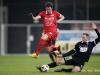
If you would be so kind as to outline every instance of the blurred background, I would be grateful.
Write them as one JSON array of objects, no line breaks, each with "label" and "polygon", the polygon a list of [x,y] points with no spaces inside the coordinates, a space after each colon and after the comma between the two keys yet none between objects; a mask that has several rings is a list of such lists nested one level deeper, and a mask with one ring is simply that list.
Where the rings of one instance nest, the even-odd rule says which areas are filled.
[{"label": "blurred background", "polygon": [[[61,13],[65,16],[65,20],[58,24],[58,28],[60,29],[60,36],[57,41],[64,44],[64,48],[65,50],[69,50],[74,47],[74,44],[78,41],[80,40],[82,32],[89,32],[91,36],[91,40],[92,40],[97,37],[95,33],[91,29],[91,23],[93,22],[97,24],[99,30],[100,28],[100,0],[0,0],[0,55],[13,54],[29,54],[33,52],[36,50],[40,37],[42,33],[43,28],[41,22],[35,23],[33,23],[31,16],[28,14],[32,12],[34,16],[38,15],[39,12],[43,10],[44,10],[44,3],[48,1],[49,1],[53,2],[54,6],[53,8]],[[100,53],[100,44],[98,44],[93,52],[94,53]],[[45,49],[41,52],[43,53],[46,53],[47,51]]]}]

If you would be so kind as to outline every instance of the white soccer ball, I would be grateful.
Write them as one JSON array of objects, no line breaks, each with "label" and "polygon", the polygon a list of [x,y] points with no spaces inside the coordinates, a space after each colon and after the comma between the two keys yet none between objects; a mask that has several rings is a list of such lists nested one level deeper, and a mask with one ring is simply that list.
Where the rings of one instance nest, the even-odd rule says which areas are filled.
[{"label": "white soccer ball", "polygon": [[47,72],[49,70],[49,66],[47,65],[43,65],[42,64],[41,69],[43,72]]}]

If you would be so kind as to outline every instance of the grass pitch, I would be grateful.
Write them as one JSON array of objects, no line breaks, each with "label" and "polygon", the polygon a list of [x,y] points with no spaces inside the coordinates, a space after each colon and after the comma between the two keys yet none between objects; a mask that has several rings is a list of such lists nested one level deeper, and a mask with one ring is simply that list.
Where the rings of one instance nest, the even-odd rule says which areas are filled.
[{"label": "grass pitch", "polygon": [[46,64],[51,62],[51,61],[48,55],[40,55],[38,59],[32,59],[31,57],[24,55],[9,55],[7,56],[0,56],[0,75],[100,75],[100,55],[92,55],[88,63],[85,64],[87,65],[85,65],[83,70],[81,71],[83,72],[77,73],[67,73],[63,72],[65,73],[60,73],[54,72],[54,69],[63,67],[68,68],[73,66],[59,66],[55,68],[51,69],[47,72],[46,73],[44,72],[39,72],[36,68],[36,66]]}]

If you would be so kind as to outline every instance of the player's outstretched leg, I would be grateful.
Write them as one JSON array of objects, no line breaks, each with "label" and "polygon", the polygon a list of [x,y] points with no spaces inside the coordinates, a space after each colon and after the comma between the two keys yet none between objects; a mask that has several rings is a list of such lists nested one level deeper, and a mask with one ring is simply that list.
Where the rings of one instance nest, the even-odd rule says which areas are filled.
[{"label": "player's outstretched leg", "polygon": [[41,67],[35,67],[41,72],[42,72]]},{"label": "player's outstretched leg", "polygon": [[56,64],[56,62],[52,62],[52,63],[40,66],[41,67],[37,67],[37,69],[41,72],[46,72],[50,69],[48,68],[53,68],[59,65]]},{"label": "player's outstretched leg", "polygon": [[36,58],[40,55],[39,54],[46,43],[46,40],[42,39],[41,39],[38,46],[37,51],[36,49],[35,53],[32,54],[33,59],[34,58]]},{"label": "player's outstretched leg", "polygon": [[36,58],[37,58],[39,54],[42,50],[45,45],[47,44],[48,36],[47,34],[46,34],[42,36],[39,43],[37,50],[36,49],[35,53],[31,54],[34,56],[31,57]]}]

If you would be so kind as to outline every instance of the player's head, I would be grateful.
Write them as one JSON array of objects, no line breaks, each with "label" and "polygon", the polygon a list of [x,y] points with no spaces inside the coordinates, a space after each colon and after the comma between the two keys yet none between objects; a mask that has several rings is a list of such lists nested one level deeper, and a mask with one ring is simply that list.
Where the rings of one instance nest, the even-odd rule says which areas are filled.
[{"label": "player's head", "polygon": [[46,2],[45,5],[45,7],[47,14],[51,14],[52,12],[53,7],[53,3],[51,2]]},{"label": "player's head", "polygon": [[82,40],[83,42],[87,42],[89,39],[89,34],[87,33],[83,33],[82,36]]}]

